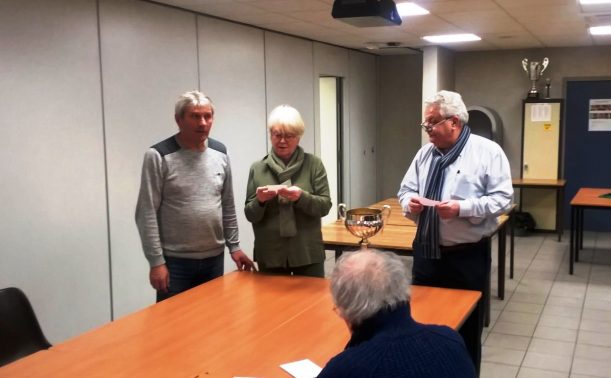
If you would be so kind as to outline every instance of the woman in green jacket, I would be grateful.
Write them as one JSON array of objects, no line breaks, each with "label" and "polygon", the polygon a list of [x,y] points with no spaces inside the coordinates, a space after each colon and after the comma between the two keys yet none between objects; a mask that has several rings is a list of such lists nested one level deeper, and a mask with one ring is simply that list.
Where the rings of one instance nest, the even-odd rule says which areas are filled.
[{"label": "woman in green jacket", "polygon": [[324,262],[325,256],[321,230],[321,218],[327,214],[332,206],[326,172],[321,160],[317,157],[304,151],[299,145],[300,138],[304,133],[304,123],[298,111],[289,105],[280,105],[271,112],[267,122],[272,148],[268,155],[251,166],[248,182],[245,209],[246,218],[252,223],[255,236],[254,257],[261,272],[324,277]]}]

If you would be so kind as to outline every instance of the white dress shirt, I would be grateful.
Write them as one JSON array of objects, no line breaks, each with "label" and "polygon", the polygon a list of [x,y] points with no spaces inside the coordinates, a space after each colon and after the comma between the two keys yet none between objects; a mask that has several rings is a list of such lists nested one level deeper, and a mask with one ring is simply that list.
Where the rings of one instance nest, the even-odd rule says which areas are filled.
[{"label": "white dress shirt", "polygon": [[[445,246],[477,242],[483,237],[491,235],[497,227],[497,216],[509,211],[513,198],[513,189],[508,159],[499,145],[492,141],[472,133],[459,156],[445,171],[445,177],[441,201],[456,200],[460,206],[459,216],[448,219],[440,219],[440,245]],[[402,181],[398,196],[405,216],[417,222],[419,217],[410,213],[408,205],[413,196],[423,197],[435,146],[430,142],[418,151]]]}]

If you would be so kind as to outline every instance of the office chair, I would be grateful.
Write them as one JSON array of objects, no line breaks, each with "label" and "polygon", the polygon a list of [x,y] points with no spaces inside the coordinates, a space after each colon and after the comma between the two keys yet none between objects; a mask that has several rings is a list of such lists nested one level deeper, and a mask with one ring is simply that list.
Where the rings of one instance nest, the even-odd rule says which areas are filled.
[{"label": "office chair", "polygon": [[25,294],[18,288],[11,287],[0,290],[0,367],[40,350],[48,349],[51,345],[44,336],[32,307]]}]

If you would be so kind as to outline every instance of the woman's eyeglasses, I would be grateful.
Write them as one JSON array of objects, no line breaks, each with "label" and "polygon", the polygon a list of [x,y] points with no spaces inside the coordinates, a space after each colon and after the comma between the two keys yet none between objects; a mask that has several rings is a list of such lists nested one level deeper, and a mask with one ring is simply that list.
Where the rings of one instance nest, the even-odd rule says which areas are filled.
[{"label": "woman's eyeglasses", "polygon": [[297,136],[294,134],[285,134],[277,132],[271,132],[272,139],[273,138],[278,140],[282,140],[283,139],[288,142],[294,140]]}]

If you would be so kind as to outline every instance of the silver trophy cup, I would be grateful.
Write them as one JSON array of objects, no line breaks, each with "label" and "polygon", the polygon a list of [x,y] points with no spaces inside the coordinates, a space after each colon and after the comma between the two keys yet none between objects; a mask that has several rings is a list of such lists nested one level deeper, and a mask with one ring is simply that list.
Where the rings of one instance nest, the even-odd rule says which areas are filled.
[{"label": "silver trophy cup", "polygon": [[362,248],[366,248],[369,244],[368,238],[372,237],[382,230],[385,221],[390,214],[392,208],[388,205],[384,205],[382,209],[358,208],[347,210],[345,204],[338,204],[338,213],[340,220],[342,220],[347,230],[356,237],[361,238],[360,244]]},{"label": "silver trophy cup", "polygon": [[537,89],[536,83],[542,75],[549,63],[549,60],[546,56],[542,62],[534,61],[529,62],[525,57],[522,61],[522,65],[524,70],[527,74],[531,82],[531,87],[527,95],[527,98],[539,98],[539,93]]}]

